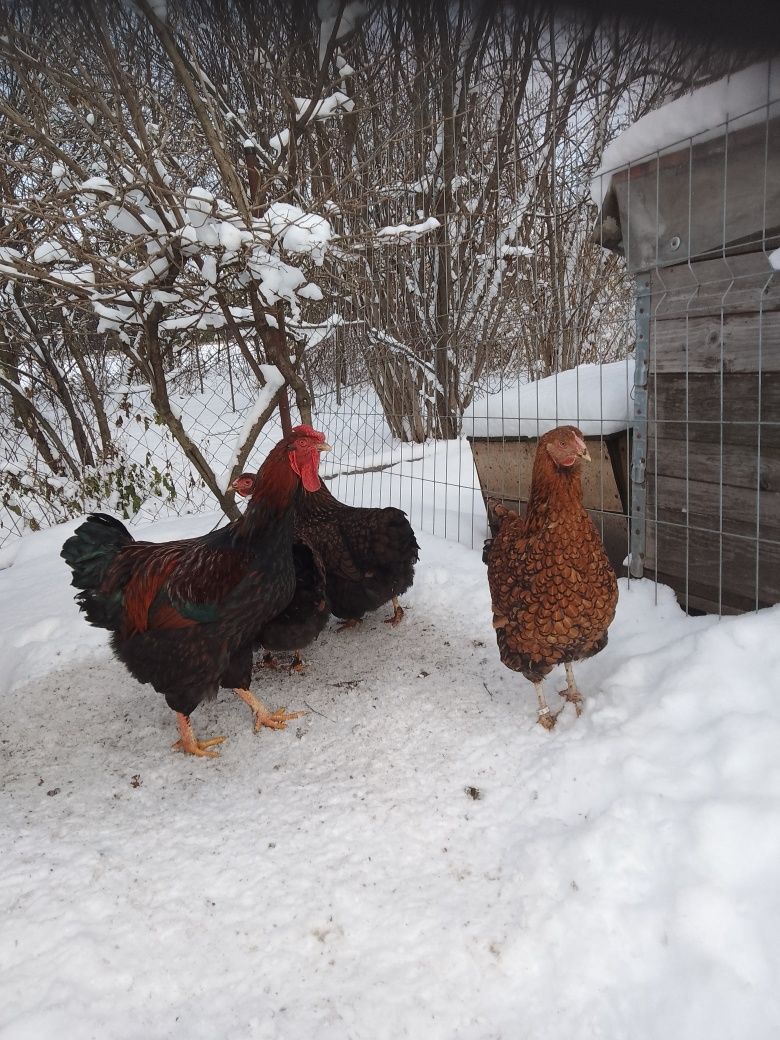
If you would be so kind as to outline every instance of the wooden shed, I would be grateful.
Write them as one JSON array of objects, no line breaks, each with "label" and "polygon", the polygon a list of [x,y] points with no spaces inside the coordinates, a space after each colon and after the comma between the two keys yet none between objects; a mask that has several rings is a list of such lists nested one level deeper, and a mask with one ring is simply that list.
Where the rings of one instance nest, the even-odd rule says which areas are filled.
[{"label": "wooden shed", "polygon": [[[709,611],[737,612],[780,602],[780,270],[780,172],[780,60],[757,66],[679,100],[638,122],[616,144],[621,165],[599,175],[605,189],[596,236],[604,246],[622,253],[636,280],[637,358],[635,372],[634,448],[631,474],[632,522],[632,573],[655,578],[673,588],[684,605]],[[680,144],[664,144],[663,133],[675,133]],[[709,112],[711,125],[700,121]]]}]

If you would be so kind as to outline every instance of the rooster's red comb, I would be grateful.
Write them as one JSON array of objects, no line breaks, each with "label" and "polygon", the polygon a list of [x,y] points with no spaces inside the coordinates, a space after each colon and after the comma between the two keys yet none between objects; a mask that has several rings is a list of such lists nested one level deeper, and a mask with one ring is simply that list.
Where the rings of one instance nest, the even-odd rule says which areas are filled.
[{"label": "rooster's red comb", "polygon": [[298,437],[300,436],[309,438],[321,442],[325,442],[325,434],[315,430],[310,426],[303,424],[295,427],[291,430],[292,435]]}]

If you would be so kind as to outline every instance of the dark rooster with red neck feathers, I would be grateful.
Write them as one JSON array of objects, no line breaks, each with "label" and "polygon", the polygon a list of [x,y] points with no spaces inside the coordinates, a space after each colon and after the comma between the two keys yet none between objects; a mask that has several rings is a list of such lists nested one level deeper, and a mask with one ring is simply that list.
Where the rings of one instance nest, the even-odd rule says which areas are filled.
[{"label": "dark rooster with red neck feathers", "polygon": [[281,711],[272,713],[250,693],[252,645],[261,626],[281,611],[294,595],[295,583],[292,549],[293,512],[303,496],[320,488],[318,471],[320,452],[329,449],[322,434],[307,426],[299,426],[272,449],[262,466],[249,506],[242,518],[199,538],[160,543],[136,542],[119,521],[102,513],[91,514],[66,542],[61,554],[73,571],[72,585],[82,590],[76,598],[89,623],[112,631],[112,650],[139,682],[150,682],[176,713],[181,739],[173,746],[189,754],[214,757],[213,747],[226,738],[197,741],[189,717],[202,700],[215,697],[220,686],[231,687],[252,709],[256,727],[283,728],[287,720],[298,716]]},{"label": "dark rooster with red neck feathers", "polygon": [[578,716],[581,712],[582,698],[574,679],[572,663],[595,655],[607,645],[607,630],[614,617],[618,595],[617,582],[602,542],[582,502],[581,461],[591,461],[580,429],[564,425],[539,438],[525,519],[499,504],[489,503],[491,517],[499,532],[486,543],[484,553],[492,599],[493,621],[502,663],[523,675],[535,685],[539,704],[539,721],[547,730],[553,728],[557,715],[549,710],[542,687],[543,678],[558,664],[565,664],[568,687],[560,694],[574,704]]}]

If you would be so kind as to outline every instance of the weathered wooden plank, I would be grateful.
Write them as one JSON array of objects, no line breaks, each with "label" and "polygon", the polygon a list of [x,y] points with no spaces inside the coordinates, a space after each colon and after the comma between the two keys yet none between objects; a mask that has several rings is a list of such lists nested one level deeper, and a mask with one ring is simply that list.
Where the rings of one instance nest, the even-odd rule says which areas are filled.
[{"label": "weathered wooden plank", "polygon": [[780,233],[780,116],[742,129],[729,128],[728,134],[705,142],[681,147],[613,175],[611,183],[618,201],[623,247],[630,272],[637,272],[672,265],[716,251],[740,249],[753,242],[758,248]]},{"label": "weathered wooden plank", "polygon": [[[533,464],[537,443],[536,439],[485,439],[469,438],[483,496],[511,500],[525,500],[530,487]],[[606,439],[585,437],[592,462],[582,466],[583,502],[588,509],[604,509],[611,512],[622,512],[623,505]]]},{"label": "weathered wooden plank", "polygon": [[[682,424],[675,424],[674,432],[680,432],[683,438],[672,436],[669,427],[659,427],[659,437],[651,431],[648,445],[647,468],[652,479],[659,475],[683,478],[687,475],[692,479],[717,485],[721,482],[730,487],[749,490],[755,493],[758,486],[762,492],[780,492],[780,425],[773,427],[773,437],[763,437],[759,445],[757,426],[747,427],[752,437],[739,443],[720,442],[720,428],[714,424],[697,426],[686,442]],[[693,432],[706,431],[707,439],[695,438]],[[742,426],[729,426],[723,430],[744,430]]]},{"label": "weathered wooden plank", "polygon": [[651,420],[659,423],[678,422],[683,418],[696,422],[754,423],[769,418],[776,420],[780,415],[780,372],[751,373],[726,373],[722,379],[707,373],[677,373],[655,372],[650,374],[648,382],[648,409]]},{"label": "weathered wooden plank", "polygon": [[708,610],[718,610],[718,604],[730,611],[742,611],[770,605],[780,601],[780,545],[699,531],[656,523],[650,519],[647,526],[645,576],[651,578],[658,576],[658,580],[672,587],[683,605],[688,599],[688,605]]},{"label": "weathered wooden plank", "polygon": [[759,423],[738,422],[734,423],[670,421],[653,425],[649,433],[651,449],[656,440],[660,442],[667,440],[685,443],[686,439],[692,450],[697,450],[697,446],[718,445],[722,442],[725,447],[742,448],[746,457],[757,454],[760,446],[761,452],[780,449],[780,415],[772,420],[768,419]]},{"label": "weathered wooden plank", "polygon": [[780,372],[780,310],[766,313],[714,315],[704,317],[668,319],[661,321],[651,321],[650,334],[650,368],[656,372],[722,373],[747,372]]},{"label": "weathered wooden plank", "polygon": [[648,517],[679,525],[722,531],[747,537],[755,537],[758,516],[758,537],[780,541],[780,493],[772,491],[758,493],[747,488],[703,482],[692,477],[687,478],[657,474],[648,482],[647,513]]},{"label": "weathered wooden plank", "polygon": [[763,312],[780,310],[780,272],[774,271],[769,262],[769,250],[753,252],[731,257],[698,261],[655,270],[651,272],[652,316],[655,320],[678,317]]}]

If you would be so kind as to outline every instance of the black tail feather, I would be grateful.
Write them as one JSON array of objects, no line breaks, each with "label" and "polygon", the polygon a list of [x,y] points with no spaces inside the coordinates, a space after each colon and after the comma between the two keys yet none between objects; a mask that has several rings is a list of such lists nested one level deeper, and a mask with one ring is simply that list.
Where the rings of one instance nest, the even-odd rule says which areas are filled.
[{"label": "black tail feather", "polygon": [[77,602],[91,624],[114,631],[121,621],[122,593],[107,595],[100,590],[107,572],[117,553],[125,546],[134,541],[122,522],[104,513],[91,513],[85,521],[64,544],[60,554],[71,568],[73,575],[71,585],[82,590],[76,597]]}]

